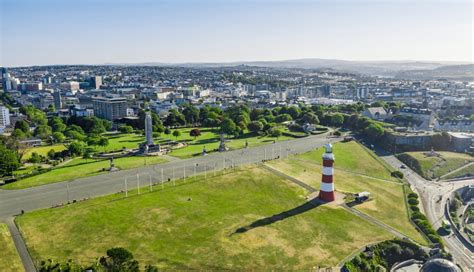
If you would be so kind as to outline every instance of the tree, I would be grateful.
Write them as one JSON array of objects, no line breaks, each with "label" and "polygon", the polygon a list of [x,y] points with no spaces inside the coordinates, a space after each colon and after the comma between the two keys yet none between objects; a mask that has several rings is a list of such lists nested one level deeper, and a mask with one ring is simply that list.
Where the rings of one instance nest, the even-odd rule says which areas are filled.
[{"label": "tree", "polygon": [[51,127],[50,127],[47,125],[39,125],[35,130],[35,136],[36,136],[42,139],[46,139],[50,137],[48,136],[51,136],[52,132]]},{"label": "tree", "polygon": [[255,108],[251,110],[250,115],[250,119],[253,121],[260,119],[263,115],[264,110],[263,109]]},{"label": "tree", "polygon": [[196,107],[188,104],[184,104],[183,106],[182,113],[184,116],[187,124],[194,124],[198,122],[200,113],[199,109]]},{"label": "tree", "polygon": [[293,119],[297,119],[299,116],[301,112],[301,110],[295,106],[292,106],[288,108],[288,112],[287,112]]},{"label": "tree", "polygon": [[16,130],[15,128],[11,135],[13,137],[19,140],[21,140],[27,138],[27,134],[20,129],[17,128]]},{"label": "tree", "polygon": [[316,125],[319,124],[319,119],[317,115],[313,113],[309,112],[304,112],[306,113],[303,113],[300,119],[299,123],[305,124],[307,123]]},{"label": "tree", "polygon": [[28,160],[28,162],[33,163],[40,163],[42,161],[42,157],[38,154],[39,153],[33,152]]},{"label": "tree", "polygon": [[190,131],[190,136],[194,137],[195,139],[201,135],[201,131],[197,128],[193,129]]},{"label": "tree", "polygon": [[187,123],[186,122],[185,116],[176,110],[174,109],[173,109],[169,111],[168,115],[165,120],[164,124],[167,126],[183,126]]},{"label": "tree", "polygon": [[45,125],[47,124],[47,120],[46,115],[44,112],[32,105],[27,105],[20,108],[20,112],[26,115],[30,121],[31,120],[34,123],[38,125]]},{"label": "tree", "polygon": [[221,132],[226,134],[229,135],[234,135],[236,131],[237,127],[235,123],[230,119],[226,118],[221,124]]},{"label": "tree", "polygon": [[332,125],[333,126],[338,127],[342,126],[343,122],[344,122],[344,118],[342,114],[340,113],[336,113],[332,115],[330,121]]},{"label": "tree", "polygon": [[172,134],[175,138],[177,141],[177,139],[181,134],[182,133],[178,130],[174,130]]},{"label": "tree", "polygon": [[274,137],[278,138],[277,139],[282,135],[282,131],[281,130],[277,128],[273,128],[271,132],[271,136]]},{"label": "tree", "polygon": [[18,153],[14,150],[7,148],[5,145],[1,144],[0,147],[0,176],[11,175],[13,171],[17,170],[20,166]]},{"label": "tree", "polygon": [[288,121],[291,121],[292,119],[291,115],[285,113],[283,114],[278,115],[275,119],[276,122],[280,123]]},{"label": "tree", "polygon": [[217,127],[219,124],[219,120],[216,118],[218,117],[214,118],[209,117],[209,118],[204,119],[202,123],[202,126],[207,127]]},{"label": "tree", "polygon": [[119,129],[121,133],[128,134],[132,133],[133,131],[133,127],[128,125],[124,125],[126,126],[121,126]]},{"label": "tree", "polygon": [[73,141],[75,142],[70,143],[68,147],[68,149],[69,153],[73,156],[79,156],[83,154],[85,147],[85,143],[83,142],[77,141]]},{"label": "tree", "polygon": [[364,129],[364,134],[370,139],[374,141],[378,141],[384,134],[384,129],[381,125],[374,123],[373,123],[368,126],[368,127]]},{"label": "tree", "polygon": [[56,157],[56,153],[54,149],[50,149],[47,154],[48,158],[52,160],[53,159]]},{"label": "tree", "polygon": [[105,147],[109,145],[109,141],[108,138],[104,137],[100,137],[98,143],[98,145],[104,148],[104,152],[105,151]]},{"label": "tree", "polygon": [[107,251],[107,256],[101,257],[99,260],[100,265],[107,271],[116,272],[139,272],[139,263],[133,258],[133,254],[125,249],[120,247],[112,248]]},{"label": "tree", "polygon": [[74,140],[84,141],[86,139],[86,135],[75,130],[67,130],[65,133],[66,136],[71,139]]},{"label": "tree", "polygon": [[17,129],[18,129],[25,133],[29,133],[30,128],[28,123],[27,122],[23,120],[20,120],[16,122],[14,128]]},{"label": "tree", "polygon": [[167,135],[171,134],[171,131],[167,126],[164,131],[165,134]]},{"label": "tree", "polygon": [[253,121],[249,123],[248,128],[251,132],[256,133],[260,132],[263,128],[264,125],[261,122],[257,121]]},{"label": "tree", "polygon": [[83,153],[83,160],[84,158],[87,162],[87,159],[90,159],[92,157],[92,153],[90,149],[86,148]]},{"label": "tree", "polygon": [[62,119],[58,117],[52,117],[49,122],[49,124],[51,127],[53,132],[63,132],[65,131],[67,127],[64,123]]},{"label": "tree", "polygon": [[66,138],[63,133],[59,132],[54,132],[52,135],[53,142],[56,143],[60,143],[64,142]]}]

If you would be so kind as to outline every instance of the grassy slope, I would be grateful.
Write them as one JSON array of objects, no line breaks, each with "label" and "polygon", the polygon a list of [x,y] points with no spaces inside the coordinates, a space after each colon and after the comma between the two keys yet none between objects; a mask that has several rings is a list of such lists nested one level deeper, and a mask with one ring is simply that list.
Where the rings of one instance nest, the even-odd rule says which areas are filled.
[{"label": "grassy slope", "polygon": [[474,164],[471,165],[459,170],[460,171],[456,171],[444,177],[443,179],[450,179],[458,177],[464,177],[469,175],[472,176],[474,175]]},{"label": "grassy slope", "polygon": [[263,169],[254,167],[201,181],[166,188],[162,190],[114,201],[118,195],[99,198],[61,208],[42,210],[26,214],[17,218],[34,258],[39,259],[53,258],[57,260],[75,259],[84,264],[92,262],[110,247],[121,246],[129,248],[142,264],[155,264],[162,268],[175,269],[219,270],[230,269],[241,270],[272,269],[287,270],[292,269],[306,270],[317,265],[332,266],[356,249],[368,243],[390,238],[390,234],[377,227],[358,218],[338,207],[322,206],[268,225],[255,228],[245,233],[233,234],[237,228],[246,226],[257,220],[292,209],[305,202],[302,190]]},{"label": "grassy slope", "polygon": [[[1,189],[19,189],[51,183],[77,179],[78,178],[108,173],[103,171],[103,168],[107,168],[111,165],[108,160],[99,160],[76,158],[65,165],[54,169],[48,172],[38,175],[30,177],[2,186]],[[126,169],[144,166],[145,162],[145,157],[134,156],[136,157],[127,157],[114,159],[115,167],[122,169]],[[166,159],[159,157],[146,157],[146,164],[156,164],[166,162]]]},{"label": "grassy slope", "polygon": [[20,258],[17,252],[11,236],[9,230],[5,224],[0,224],[0,271],[9,271],[13,272],[18,271],[24,271]]},{"label": "grassy slope", "polygon": [[35,152],[39,155],[41,155],[45,157],[47,157],[47,153],[52,149],[56,152],[58,152],[66,149],[66,147],[62,144],[55,144],[57,145],[41,146],[28,148],[24,150],[24,153],[22,159],[24,161],[28,160],[31,156],[33,152]]},{"label": "grassy slope", "polygon": [[440,154],[440,157],[434,156],[426,156],[424,153],[426,152],[406,152],[399,155],[399,158],[406,163],[411,167],[412,165],[410,161],[414,160],[418,162],[419,168],[414,166],[414,170],[419,174],[424,177],[428,179],[437,178],[465,165],[470,162],[474,161],[473,157],[467,154],[451,152],[435,152]]},{"label": "grassy slope", "polygon": [[[340,169],[344,170],[388,180],[396,180],[384,166],[373,157],[361,146],[356,142],[353,141],[349,142],[341,142],[333,145],[333,150],[335,157],[335,169]],[[296,158],[310,161],[317,164],[322,165],[322,156],[324,152],[324,148],[322,147],[310,152],[297,155]]]},{"label": "grassy slope", "polygon": [[[335,169],[335,189],[342,192],[355,193],[368,190],[375,199],[354,207],[391,226],[415,240],[421,243],[425,243],[424,239],[410,223],[406,209],[402,184],[392,181],[388,182],[377,179],[380,177],[390,177],[389,172],[373,158],[364,151],[356,142],[352,143],[339,143],[334,145],[335,159],[336,157],[335,166],[342,164],[339,172],[337,166]],[[273,161],[268,164],[273,167],[290,175],[318,189],[321,182],[321,166],[309,161],[291,159],[289,160],[283,160]],[[310,152],[296,156],[307,159],[316,160],[315,152]],[[366,177],[352,172],[359,172],[364,175],[372,176],[373,178]],[[349,170],[351,172],[347,172],[341,169]],[[363,158],[359,162],[357,158]],[[350,165],[357,168],[352,169]]]}]

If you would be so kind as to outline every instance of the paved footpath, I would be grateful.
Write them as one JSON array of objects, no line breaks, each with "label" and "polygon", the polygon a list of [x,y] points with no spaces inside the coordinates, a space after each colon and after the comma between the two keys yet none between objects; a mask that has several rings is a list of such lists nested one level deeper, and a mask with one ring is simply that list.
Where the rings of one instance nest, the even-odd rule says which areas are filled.
[{"label": "paved footpath", "polygon": [[0,190],[0,221],[6,221],[26,271],[36,271],[34,264],[20,233],[14,221],[14,216],[21,213],[39,209],[52,207],[72,201],[106,195],[132,189],[147,187],[152,183],[154,184],[187,177],[192,175],[214,171],[236,166],[260,162],[271,159],[287,157],[291,154],[301,153],[320,147],[329,142],[339,141],[341,138],[328,138],[327,134],[323,134],[250,148],[206,155],[183,160],[176,159],[163,164],[153,165],[139,168],[120,171],[58,183],[55,183],[18,190]]},{"label": "paved footpath", "polygon": [[190,176],[201,173],[220,170],[234,166],[260,162],[266,159],[272,159],[280,157],[286,157],[290,154],[302,153],[324,145],[329,142],[339,141],[339,138],[329,138],[325,135],[316,135],[303,138],[280,142],[251,148],[218,153],[212,153],[208,155],[195,157],[188,159],[171,161],[166,163],[119,171],[90,177],[82,178],[67,182],[55,183],[18,190],[0,190],[0,219],[20,214],[22,209],[26,212],[38,209],[47,208],[66,203],[73,200],[78,200],[116,193],[125,190],[125,180],[129,189],[148,187],[150,182],[155,184],[161,182]]},{"label": "paved footpath", "polygon": [[36,269],[32,259],[27,248],[21,235],[14,221],[14,217],[12,217],[5,220],[4,220],[6,223],[10,232],[16,248],[24,267],[25,271],[29,272],[33,272],[37,270]]}]

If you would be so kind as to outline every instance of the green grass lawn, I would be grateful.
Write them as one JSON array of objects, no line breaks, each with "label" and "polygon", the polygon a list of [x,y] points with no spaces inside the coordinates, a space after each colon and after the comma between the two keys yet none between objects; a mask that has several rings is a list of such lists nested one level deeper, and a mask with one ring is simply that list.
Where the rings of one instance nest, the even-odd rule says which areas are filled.
[{"label": "green grass lawn", "polygon": [[[430,180],[438,178],[465,165],[470,162],[474,161],[474,157],[467,154],[462,153],[448,152],[436,152],[440,156],[430,156],[426,155],[430,152],[405,152],[396,156],[419,174],[425,178]],[[457,175],[451,175],[450,174],[451,178],[457,177]],[[461,171],[460,174],[464,174]]]},{"label": "green grass lawn", "polygon": [[[423,244],[426,244],[423,237],[418,232],[411,224],[408,217],[402,184],[391,180],[384,181],[386,177],[390,177],[389,171],[385,174],[380,173],[384,168],[374,159],[366,164],[354,163],[355,158],[365,158],[364,151],[356,153],[346,152],[344,147],[348,146],[348,143],[338,143],[334,145],[335,159],[335,187],[337,191],[348,193],[356,193],[364,191],[369,191],[374,199],[354,207],[361,211],[389,225],[413,239]],[[322,166],[307,160],[300,160],[291,158],[287,160],[277,160],[269,162],[269,166],[279,170],[308,184],[317,189],[319,189],[321,182],[321,174]],[[306,158],[316,158],[308,153],[296,156]],[[338,170],[339,161],[344,165]],[[354,169],[347,167],[352,165],[358,168]],[[357,174],[353,172],[359,172],[362,174]],[[322,160],[320,155],[318,160]],[[382,176],[382,180],[378,179]]]},{"label": "green grass lawn", "polygon": [[145,137],[143,135],[137,134],[106,134],[105,136],[109,139],[109,143],[106,147],[102,147],[98,146],[94,149],[99,152],[109,152],[114,151],[121,150],[124,148],[129,149],[133,149],[138,148],[139,145],[145,141]]},{"label": "green grass lawn", "polygon": [[392,236],[380,228],[367,222],[336,206],[323,205],[269,224],[265,224],[242,233],[236,233],[237,229],[247,226],[258,220],[293,209],[306,202],[303,190],[262,168],[250,167],[241,170],[236,170],[216,177],[166,188],[124,199],[122,193],[78,203],[66,207],[36,211],[17,217],[17,222],[20,226],[28,247],[36,261],[51,258],[58,261],[65,261],[72,258],[81,264],[91,264],[109,248],[120,246],[129,249],[142,265],[153,264],[162,269],[175,270],[308,270],[315,266],[334,266],[347,255],[369,243],[388,239]]},{"label": "green grass lawn", "polygon": [[449,173],[451,174],[445,176],[444,179],[450,179],[460,177],[474,176],[474,164],[472,164],[468,166],[452,173]]},{"label": "green grass lawn", "polygon": [[[179,129],[182,135],[177,138],[177,141],[186,141],[189,146],[173,150],[170,155],[181,158],[188,158],[202,153],[204,146],[208,152],[218,149],[220,140],[220,136],[218,130],[206,128],[201,130],[202,135],[196,138],[189,136],[189,133],[192,128],[185,128],[183,129]],[[240,149],[245,147],[245,143],[247,140],[249,147],[251,147],[271,143],[274,141],[281,141],[291,139],[294,137],[282,136],[277,139],[277,138],[265,136],[257,136],[251,133],[246,133],[238,138],[229,138],[226,144],[230,149]],[[161,142],[166,142],[163,140],[176,140],[176,138],[171,135],[162,134],[161,138]]]},{"label": "green grass lawn", "polygon": [[[209,153],[219,147],[220,137],[219,131],[217,129],[207,128],[201,128],[201,136],[195,138],[189,135],[192,128],[178,128],[181,133],[180,137],[174,137],[171,133],[169,135],[162,133],[160,137],[154,139],[156,143],[165,144],[170,141],[186,142],[188,146],[181,148],[173,149],[170,155],[181,158],[188,158],[202,153],[204,146]],[[95,150],[99,152],[108,152],[124,148],[137,148],[140,143],[144,142],[144,136],[136,134],[110,134],[106,135],[109,139],[109,145],[105,147],[95,147]],[[282,136],[277,139],[273,137],[265,136],[261,137],[248,132],[238,138],[229,138],[227,144],[230,149],[239,149],[245,147],[245,142],[247,141],[250,147],[271,143],[275,140],[279,141],[291,139],[294,137]],[[288,131],[288,129],[281,127],[282,131]]]},{"label": "green grass lawn", "polygon": [[[336,163],[334,164],[335,169],[341,169],[352,172],[389,180],[396,180],[382,163],[368,152],[367,150],[358,143],[354,141],[348,142],[340,142],[333,145],[333,151]],[[297,155],[296,158],[310,161],[317,164],[322,165],[322,156],[325,151],[324,146],[313,151]]]},{"label": "green grass lawn", "polygon": [[7,225],[0,223],[0,271],[19,272],[24,270],[23,266],[14,244],[10,233],[8,229]]},{"label": "green grass lawn", "polygon": [[52,145],[42,146],[27,148],[23,150],[24,153],[22,157],[22,160],[25,161],[29,159],[31,157],[32,153],[36,152],[39,155],[43,155],[41,156],[47,157],[47,153],[52,149],[56,152],[59,152],[66,149],[66,147],[62,144],[55,144],[57,145]]},{"label": "green grass lawn", "polygon": [[[5,189],[21,189],[35,186],[64,181],[73,180],[78,178],[108,173],[107,171],[103,171],[103,168],[108,168],[110,165],[109,160],[100,160],[76,158],[68,163],[45,173],[33,176],[11,183],[5,185],[0,188]],[[127,157],[114,159],[115,166],[120,169],[126,169],[140,167],[145,165],[162,163],[168,161],[161,157],[148,157],[134,156],[132,157]]]}]

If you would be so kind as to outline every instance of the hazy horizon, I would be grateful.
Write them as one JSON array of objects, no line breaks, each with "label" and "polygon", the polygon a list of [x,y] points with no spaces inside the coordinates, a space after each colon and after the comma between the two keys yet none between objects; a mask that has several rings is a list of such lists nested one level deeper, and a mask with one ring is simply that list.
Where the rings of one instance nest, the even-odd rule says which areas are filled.
[{"label": "hazy horizon", "polygon": [[404,61],[473,63],[473,1],[383,1],[355,0],[325,1],[268,1],[264,0],[232,1],[208,0],[204,1],[96,0],[67,0],[63,1],[55,0],[36,1],[32,0],[1,0],[1,26],[0,65],[8,67],[42,65],[87,65],[161,63],[172,64],[195,63],[220,63],[317,59],[357,61]]}]

